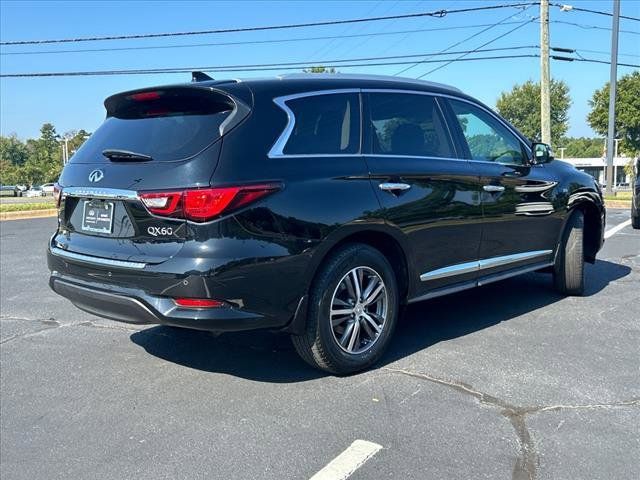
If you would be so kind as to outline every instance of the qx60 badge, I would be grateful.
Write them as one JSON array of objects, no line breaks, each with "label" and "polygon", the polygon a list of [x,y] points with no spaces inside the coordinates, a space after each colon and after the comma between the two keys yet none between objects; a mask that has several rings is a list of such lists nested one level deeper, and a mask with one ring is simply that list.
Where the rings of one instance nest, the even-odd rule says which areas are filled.
[{"label": "qx60 badge", "polygon": [[94,183],[98,182],[102,180],[104,176],[104,172],[100,169],[96,169],[92,171],[91,171],[88,177],[89,181]]},{"label": "qx60 badge", "polygon": [[151,226],[147,228],[147,232],[149,235],[156,236],[164,236],[173,235],[173,228],[171,227],[157,227]]}]

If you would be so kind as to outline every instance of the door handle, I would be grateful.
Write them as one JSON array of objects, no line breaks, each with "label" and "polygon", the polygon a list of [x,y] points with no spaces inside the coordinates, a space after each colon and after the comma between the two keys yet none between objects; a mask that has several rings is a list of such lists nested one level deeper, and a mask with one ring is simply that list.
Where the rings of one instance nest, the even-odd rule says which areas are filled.
[{"label": "door handle", "polygon": [[386,182],[388,183],[383,183],[379,184],[379,188],[384,191],[393,192],[399,191],[403,191],[407,190],[411,188],[411,185],[404,183],[396,183]]},{"label": "door handle", "polygon": [[493,193],[498,192],[502,192],[506,189],[505,188],[504,186],[494,185],[484,185],[483,188],[484,191]]}]

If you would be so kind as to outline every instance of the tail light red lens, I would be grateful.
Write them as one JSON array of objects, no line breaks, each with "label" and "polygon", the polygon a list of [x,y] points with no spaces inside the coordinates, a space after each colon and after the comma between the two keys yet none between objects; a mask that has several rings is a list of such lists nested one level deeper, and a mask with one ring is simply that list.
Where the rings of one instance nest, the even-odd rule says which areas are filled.
[{"label": "tail light red lens", "polygon": [[53,191],[53,196],[56,204],[56,208],[59,208],[60,206],[62,192],[62,188],[57,182],[54,184]]},{"label": "tail light red lens", "polygon": [[204,222],[209,221],[223,214],[250,204],[281,188],[279,184],[263,184],[261,185],[237,186],[220,188],[192,189],[181,191],[139,193],[140,198],[150,212],[156,215],[183,218],[196,222]]},{"label": "tail light red lens", "polygon": [[208,299],[186,298],[175,298],[174,301],[178,306],[188,308],[215,308],[224,306],[224,302],[216,300]]}]

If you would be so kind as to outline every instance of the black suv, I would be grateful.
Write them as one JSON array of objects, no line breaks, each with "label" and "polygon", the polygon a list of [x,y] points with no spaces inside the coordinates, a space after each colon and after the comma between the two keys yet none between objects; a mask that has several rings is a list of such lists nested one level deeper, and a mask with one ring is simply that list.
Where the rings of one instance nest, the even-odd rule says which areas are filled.
[{"label": "black suv", "polygon": [[159,324],[220,332],[267,328],[291,333],[297,352],[313,366],[339,374],[362,370],[380,358],[390,342],[401,306],[537,270],[551,271],[558,291],[579,296],[584,290],[584,261],[593,262],[603,243],[604,206],[600,189],[591,177],[552,157],[547,145],[532,143],[485,105],[454,88],[438,84],[387,77],[339,75],[296,75],[256,80],[204,81],[125,92],[106,99],[107,119],[73,157],[58,180],[59,224],[48,248],[51,288],[90,313],[125,322]]}]

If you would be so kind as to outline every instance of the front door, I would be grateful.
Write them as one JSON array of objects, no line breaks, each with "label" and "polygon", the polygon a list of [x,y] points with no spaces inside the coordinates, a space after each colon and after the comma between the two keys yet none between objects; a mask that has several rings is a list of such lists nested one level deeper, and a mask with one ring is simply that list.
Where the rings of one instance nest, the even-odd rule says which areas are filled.
[{"label": "front door", "polygon": [[460,136],[466,140],[467,154],[479,178],[481,189],[481,199],[484,218],[479,256],[480,260],[480,277],[502,271],[551,261],[562,225],[562,212],[557,211],[550,193],[556,184],[546,165],[531,165],[528,148],[510,128],[487,110],[465,101],[449,100],[453,115],[457,118]]},{"label": "front door", "polygon": [[407,238],[409,247],[410,297],[419,298],[437,290],[475,282],[482,217],[478,179],[468,161],[459,157],[437,100],[433,96],[415,93],[394,93],[381,91],[365,94],[365,106],[368,113],[365,120],[367,161],[373,186],[384,209],[386,221],[400,230]]}]

